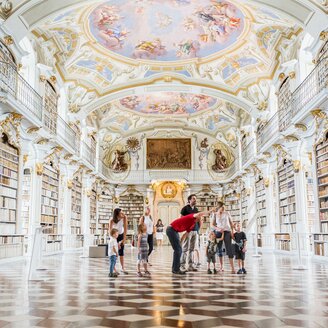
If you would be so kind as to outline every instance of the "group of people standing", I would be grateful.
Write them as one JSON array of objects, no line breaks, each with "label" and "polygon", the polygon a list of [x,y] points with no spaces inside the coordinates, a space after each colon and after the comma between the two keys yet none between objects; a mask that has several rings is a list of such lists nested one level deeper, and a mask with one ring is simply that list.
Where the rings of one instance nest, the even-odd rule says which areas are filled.
[{"label": "group of people standing", "polygon": [[[241,231],[240,224],[233,224],[230,214],[226,212],[223,202],[218,202],[218,206],[210,211],[204,212],[199,212],[196,206],[197,199],[195,194],[188,196],[188,204],[181,209],[181,217],[173,220],[166,230],[166,234],[173,249],[173,256],[172,273],[182,275],[189,271],[198,271],[200,265],[199,246],[200,248],[199,233],[205,216],[209,216],[211,221],[211,228],[206,246],[206,254],[208,266],[207,272],[210,274],[220,271],[224,271],[223,260],[223,241],[225,246],[225,251],[230,263],[231,272],[235,273],[233,257],[235,256],[238,261],[239,269],[236,274],[246,274],[245,265],[244,266],[247,239],[245,233]],[[137,266],[137,275],[142,278],[141,266],[143,266],[145,276],[149,276],[149,257],[153,250],[154,246],[154,234],[156,233],[157,246],[162,246],[164,235],[164,226],[160,218],[156,224],[150,214],[150,209],[147,207],[144,215],[139,219],[137,246],[138,251]],[[110,277],[117,277],[118,273],[115,267],[116,260],[119,255],[123,275],[128,274],[124,266],[124,245],[126,240],[127,224],[127,218],[121,209],[116,208],[110,221],[109,227],[110,233],[109,249],[110,265]],[[216,268],[216,257],[219,256],[219,269]],[[213,272],[211,269],[210,264],[213,263]],[[183,233],[180,240],[179,233]]]}]

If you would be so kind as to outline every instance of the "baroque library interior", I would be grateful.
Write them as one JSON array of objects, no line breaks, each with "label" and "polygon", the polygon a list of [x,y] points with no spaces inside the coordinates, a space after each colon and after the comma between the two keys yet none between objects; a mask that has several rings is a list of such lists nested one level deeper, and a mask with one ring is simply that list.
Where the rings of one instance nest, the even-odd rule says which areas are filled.
[{"label": "baroque library interior", "polygon": [[253,327],[328,327],[328,0],[323,0],[160,0],[127,0],[61,1],[14,0],[0,2],[0,327]]}]

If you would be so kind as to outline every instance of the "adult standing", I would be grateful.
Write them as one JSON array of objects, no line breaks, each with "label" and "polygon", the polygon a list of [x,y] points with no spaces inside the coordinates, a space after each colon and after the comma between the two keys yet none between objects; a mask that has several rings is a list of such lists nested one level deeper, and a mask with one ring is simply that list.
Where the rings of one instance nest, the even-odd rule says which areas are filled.
[{"label": "adult standing", "polygon": [[[172,273],[177,274],[181,274],[179,275],[185,274],[185,271],[180,270],[180,263],[182,251],[179,234],[181,232],[186,232],[188,233],[194,229],[195,223],[200,221],[201,217],[208,214],[210,212],[200,212],[198,213],[190,214],[176,219],[167,227],[166,232],[169,240],[174,251],[173,256]],[[182,238],[181,242],[183,242],[184,235]]]},{"label": "adult standing", "polygon": [[[197,240],[197,234],[200,228],[200,222],[196,222],[194,228],[188,234],[187,232],[185,236],[182,243],[181,269],[183,271],[198,271],[193,265],[193,254]],[[188,195],[188,204],[182,208],[181,213],[182,217],[190,214],[194,214],[200,212],[196,206],[197,198],[195,194]]]},{"label": "adult standing", "polygon": [[143,223],[146,225],[147,229],[147,233],[148,251],[148,259],[153,250],[153,243],[154,243],[153,239],[153,235],[155,231],[155,227],[154,222],[151,215],[150,214],[150,208],[148,207],[146,207],[144,215],[139,219],[139,224]]},{"label": "adult standing", "polygon": [[212,228],[216,233],[217,238],[221,237],[222,232],[224,232],[224,240],[219,242],[218,247],[218,252],[220,263],[220,270],[223,271],[223,255],[222,251],[223,241],[224,241],[227,257],[228,256],[232,273],[235,273],[233,259],[232,239],[233,233],[233,225],[231,217],[229,213],[225,209],[223,202],[218,202],[217,212],[213,215],[211,224]]},{"label": "adult standing", "polygon": [[127,218],[126,216],[120,208],[115,208],[113,213],[113,217],[109,222],[109,231],[110,231],[114,228],[118,230],[119,235],[118,236],[117,241],[119,248],[118,253],[122,270],[122,273],[127,274],[129,273],[125,270],[124,263],[124,246],[126,241],[127,227]]}]

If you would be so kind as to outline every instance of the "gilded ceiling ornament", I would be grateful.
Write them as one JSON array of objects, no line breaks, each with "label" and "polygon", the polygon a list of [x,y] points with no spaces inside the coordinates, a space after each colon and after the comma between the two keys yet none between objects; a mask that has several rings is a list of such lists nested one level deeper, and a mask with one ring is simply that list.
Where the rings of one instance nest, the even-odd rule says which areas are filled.
[{"label": "gilded ceiling ornament", "polygon": [[318,108],[313,110],[312,109],[311,113],[314,118],[325,119],[327,117],[326,113],[321,110],[321,109]]},{"label": "gilded ceiling ornament", "polygon": [[171,81],[172,83],[173,78],[172,80],[172,76],[165,76],[164,78],[164,82],[170,83]]},{"label": "gilded ceiling ornament", "polygon": [[167,199],[171,199],[175,197],[177,193],[177,184],[174,182],[165,182],[161,185],[161,189],[160,189],[162,197]]},{"label": "gilded ceiling ornament", "polygon": [[52,84],[56,84],[57,80],[56,76],[52,75],[49,79]]},{"label": "gilded ceiling ornament", "polygon": [[45,75],[40,75],[39,78],[40,82],[45,82],[47,79]]},{"label": "gilded ceiling ornament", "polygon": [[80,106],[77,104],[69,104],[69,111],[72,113],[77,113],[81,110],[81,106]]},{"label": "gilded ceiling ornament", "polygon": [[266,151],[267,152],[263,152],[263,155],[267,157],[267,158],[271,157],[271,153]]},{"label": "gilded ceiling ornament", "polygon": [[71,154],[67,154],[64,156],[64,160],[68,160],[72,158],[74,156]]},{"label": "gilded ceiling ornament", "polygon": [[149,198],[147,196],[145,199],[145,204],[148,205],[149,205]]},{"label": "gilded ceiling ornament", "polygon": [[85,189],[85,193],[88,198],[90,198],[92,194],[92,190],[90,189]]},{"label": "gilded ceiling ornament", "polygon": [[[328,40],[328,31],[322,31],[320,34],[320,40],[324,41]],[[327,0],[322,0],[323,4],[326,5],[327,5]]]},{"label": "gilded ceiling ornament", "polygon": [[32,128],[28,128],[26,132],[29,134],[31,134],[35,133],[41,129],[38,127],[30,127]]},{"label": "gilded ceiling ornament", "polygon": [[296,129],[299,129],[305,132],[306,130],[307,132],[307,126],[304,124],[298,123],[294,125]]},{"label": "gilded ceiling ornament", "polygon": [[13,36],[7,35],[3,38],[3,40],[5,44],[5,45],[9,46],[13,44],[14,43],[14,39],[11,37]]},{"label": "gilded ceiling ornament", "polygon": [[264,178],[264,185],[267,189],[269,187],[270,183],[270,178]]},{"label": "gilded ceiling ornament", "polygon": [[129,137],[126,142],[127,149],[131,151],[136,151],[140,149],[140,144],[139,140],[135,137]]},{"label": "gilded ceiling ornament", "polygon": [[3,17],[7,18],[9,17],[13,7],[12,1],[5,0],[0,2],[0,12]]},{"label": "gilded ceiling ornament", "polygon": [[24,154],[23,157],[23,161],[24,165],[28,160],[28,156],[29,158],[28,154]]},{"label": "gilded ceiling ornament", "polygon": [[283,138],[288,142],[298,141],[299,139],[299,138],[293,135],[288,135]]},{"label": "gilded ceiling ornament", "polygon": [[278,77],[280,81],[283,81],[284,80],[286,76],[285,73],[281,72],[283,73],[280,73]]},{"label": "gilded ceiling ornament", "polygon": [[113,199],[114,203],[117,204],[119,203],[119,197],[117,196],[116,195]]},{"label": "gilded ceiling ornament", "polygon": [[43,163],[38,163],[40,162],[36,163],[35,168],[37,175],[40,176],[43,174]]},{"label": "gilded ceiling ornament", "polygon": [[296,75],[295,71],[290,71],[292,72],[288,72],[290,73],[288,74],[291,79],[293,79],[297,76]]},{"label": "gilded ceiling ornament", "polygon": [[67,187],[68,189],[72,189],[73,187],[73,180],[72,179],[68,179],[67,182]]},{"label": "gilded ceiling ornament", "polygon": [[293,164],[294,172],[297,173],[300,171],[301,167],[301,161],[299,160],[293,160]]},{"label": "gilded ceiling ornament", "polygon": [[257,110],[263,111],[267,109],[268,107],[268,101],[263,101],[259,103],[257,107],[259,109]]}]

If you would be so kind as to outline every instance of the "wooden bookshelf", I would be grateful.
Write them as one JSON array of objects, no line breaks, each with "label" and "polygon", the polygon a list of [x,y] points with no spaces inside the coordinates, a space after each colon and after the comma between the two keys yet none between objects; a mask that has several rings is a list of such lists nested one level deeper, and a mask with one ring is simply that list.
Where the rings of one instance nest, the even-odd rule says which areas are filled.
[{"label": "wooden bookshelf", "polygon": [[16,230],[17,218],[17,203],[19,171],[19,156],[18,149],[9,144],[7,134],[2,134],[0,141],[0,228],[1,234],[6,234],[11,235],[15,234]]},{"label": "wooden bookshelf", "polygon": [[97,222],[97,216],[96,218],[97,212],[97,193],[95,189],[93,189],[91,190],[90,201],[90,227],[89,225],[90,234],[96,234]]},{"label": "wooden bookshelf", "polygon": [[71,204],[71,234],[72,234],[76,235],[81,234],[81,215],[82,193],[82,175],[80,172],[74,176],[73,181],[72,193]]},{"label": "wooden bookshelf", "polygon": [[320,231],[328,234],[328,133],[327,133],[324,140],[316,146],[315,156],[316,155],[317,178],[319,209]]},{"label": "wooden bookshelf", "polygon": [[25,169],[23,173],[22,194],[22,209],[21,213],[22,219],[23,229],[22,233],[27,235],[29,232],[30,211],[30,209],[31,203],[30,205],[31,197],[31,170],[29,169]]},{"label": "wooden bookshelf", "polygon": [[129,194],[123,193],[125,194],[120,195],[119,206],[122,210],[127,216],[128,221],[127,234],[131,237],[136,231],[139,220],[142,215],[144,215],[144,199],[143,195],[135,193],[127,193]]},{"label": "wooden bookshelf", "polygon": [[247,191],[248,190],[244,188],[241,193],[241,210],[242,228],[245,229],[246,229],[248,224],[248,208],[249,196]]},{"label": "wooden bookshelf", "polygon": [[[209,211],[218,206],[218,195],[214,193],[210,190],[204,190],[196,194],[197,200],[197,207],[200,212],[205,211]],[[204,217],[204,221],[201,228],[200,233],[205,234],[203,233],[208,233],[211,224],[209,216],[205,216],[207,217]]]},{"label": "wooden bookshelf", "polygon": [[10,235],[2,235],[1,233],[0,238],[0,259],[22,256],[24,255],[24,235],[14,235],[16,234]]},{"label": "wooden bookshelf", "polygon": [[263,227],[267,225],[267,219],[266,198],[266,192],[264,182],[264,180],[261,176],[258,181],[255,183],[256,195],[256,205],[257,219],[257,223],[259,227],[259,231],[257,232],[261,232],[262,228]]},{"label": "wooden bookshelf", "polygon": [[312,233],[315,225],[315,208],[314,189],[314,181],[312,172],[308,172],[306,175],[307,187],[307,210],[308,228],[310,233]]},{"label": "wooden bookshelf", "polygon": [[290,235],[287,233],[276,233],[275,236],[275,248],[276,250],[285,251],[290,251],[291,249],[291,244]]},{"label": "wooden bookshelf", "polygon": [[241,220],[240,202],[240,198],[236,196],[238,195],[233,193],[225,196],[225,202],[224,200],[225,205],[225,209],[230,213],[232,220],[234,223],[242,221]]},{"label": "wooden bookshelf", "polygon": [[52,162],[48,165],[44,165],[42,177],[42,183],[41,206],[41,218],[40,222],[41,226],[48,228],[47,233],[54,234],[58,234],[58,213],[59,181],[59,172],[54,168]]},{"label": "wooden bookshelf", "polygon": [[279,201],[279,206],[280,228],[280,232],[284,233],[295,232],[296,230],[296,208],[295,185],[295,179],[293,165],[291,161],[284,160],[283,164],[278,170],[278,179]]},{"label": "wooden bookshelf", "polygon": [[313,233],[314,243],[314,253],[315,255],[324,256],[328,256],[328,233],[315,233],[314,235]]},{"label": "wooden bookshelf", "polygon": [[105,188],[98,196],[98,232],[102,238],[109,235],[109,221],[112,217],[113,213],[113,196],[111,192]]}]

